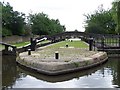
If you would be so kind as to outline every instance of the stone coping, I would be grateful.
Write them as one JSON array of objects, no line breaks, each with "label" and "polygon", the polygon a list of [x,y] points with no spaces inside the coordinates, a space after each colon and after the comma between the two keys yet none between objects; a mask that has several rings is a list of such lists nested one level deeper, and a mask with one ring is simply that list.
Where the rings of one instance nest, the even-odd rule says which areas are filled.
[{"label": "stone coping", "polygon": [[67,81],[73,79],[74,78],[78,78],[83,76],[90,75],[93,73],[94,73],[98,70],[102,68],[105,64],[103,64],[107,62],[104,62],[104,63],[100,65],[94,66],[94,68],[92,67],[88,69],[84,70],[85,69],[80,70],[67,73],[63,74],[64,73],[61,73],[57,75],[50,75],[39,73],[39,71],[37,72],[36,70],[28,68],[22,65],[18,64],[19,67],[18,67],[21,72],[25,73],[34,77],[41,80],[54,83],[59,82]]},{"label": "stone coping", "polygon": [[[29,68],[33,69],[41,73],[49,75],[57,75],[71,72],[78,71],[83,69],[87,69],[100,64],[106,61],[108,57],[107,56],[106,52],[99,52],[93,53],[90,55],[86,57],[77,57],[79,58],[72,60],[68,60],[71,58],[68,58],[66,62],[64,59],[66,58],[59,59],[57,60],[53,58],[44,58],[46,59],[41,58],[37,58],[31,55],[30,56],[25,54],[28,52],[25,52],[21,54],[17,57],[17,62],[22,65]],[[86,53],[91,53],[90,51],[86,51]]]}]

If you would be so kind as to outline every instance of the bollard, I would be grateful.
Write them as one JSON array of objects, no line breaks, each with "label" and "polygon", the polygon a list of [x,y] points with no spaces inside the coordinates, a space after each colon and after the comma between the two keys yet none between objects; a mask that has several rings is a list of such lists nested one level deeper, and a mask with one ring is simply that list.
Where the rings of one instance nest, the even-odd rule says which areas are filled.
[{"label": "bollard", "polygon": [[13,47],[13,52],[16,53],[16,47]]},{"label": "bollard", "polygon": [[31,42],[31,46],[30,44],[31,51],[35,51],[36,47],[36,39],[31,38],[30,40]]},{"label": "bollard", "polygon": [[31,55],[31,49],[28,49],[28,55]]},{"label": "bollard", "polygon": [[89,38],[89,51],[92,51],[93,49],[93,38]]},{"label": "bollard", "polygon": [[5,46],[5,51],[8,51],[8,47],[10,46],[6,45]]},{"label": "bollard", "polygon": [[66,43],[66,47],[68,47],[68,43]]},{"label": "bollard", "polygon": [[105,38],[104,35],[101,39],[101,47],[104,52],[104,42]]},{"label": "bollard", "polygon": [[57,50],[55,53],[55,59],[59,59],[59,54]]},{"label": "bollard", "polygon": [[119,35],[119,48],[120,46],[120,33]]}]

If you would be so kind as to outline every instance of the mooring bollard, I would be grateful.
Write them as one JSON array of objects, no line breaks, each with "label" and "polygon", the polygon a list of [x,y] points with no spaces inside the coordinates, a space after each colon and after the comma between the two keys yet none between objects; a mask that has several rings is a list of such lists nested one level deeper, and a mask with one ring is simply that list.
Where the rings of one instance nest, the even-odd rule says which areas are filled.
[{"label": "mooring bollard", "polygon": [[104,50],[104,46],[105,38],[104,35],[101,39],[101,45],[103,52]]},{"label": "mooring bollard", "polygon": [[31,50],[31,51],[35,51],[36,47],[36,39],[31,38],[30,40],[31,44],[30,46]]},{"label": "mooring bollard", "polygon": [[92,51],[93,49],[93,38],[89,38],[89,51]]},{"label": "mooring bollard", "polygon": [[31,55],[31,49],[28,49],[28,55]]},{"label": "mooring bollard", "polygon": [[120,33],[119,36],[118,40],[119,38],[119,48],[120,46]]},{"label": "mooring bollard", "polygon": [[59,59],[59,54],[57,50],[55,53],[55,59]]},{"label": "mooring bollard", "polygon": [[68,47],[68,43],[66,43],[66,47]]}]

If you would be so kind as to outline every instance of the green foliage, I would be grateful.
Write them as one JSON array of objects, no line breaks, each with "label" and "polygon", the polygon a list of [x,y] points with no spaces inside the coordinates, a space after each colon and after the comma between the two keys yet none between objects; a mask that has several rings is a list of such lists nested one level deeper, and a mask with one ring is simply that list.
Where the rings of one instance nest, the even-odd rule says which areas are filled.
[{"label": "green foliage", "polygon": [[17,11],[13,11],[13,7],[8,3],[7,4],[3,3],[0,2],[0,7],[2,7],[2,9],[0,13],[2,17],[1,16],[0,18],[2,18],[2,23],[3,31],[2,29],[0,34],[3,36],[16,35],[31,35],[32,33],[30,32],[34,32],[33,33],[34,34],[39,35],[51,35],[65,31],[65,26],[62,26],[59,21],[60,20],[56,19],[58,20],[50,19],[47,17],[49,16],[43,13],[34,14],[33,16],[31,13],[28,19],[28,23],[25,23],[25,14],[21,13]]},{"label": "green foliage", "polygon": [[5,29],[2,31],[6,33],[5,34],[3,33],[5,35],[3,36],[8,35],[6,34],[11,32],[13,35],[22,35],[24,33],[24,29],[23,28],[25,23],[24,20],[25,18],[24,17],[25,15],[21,13],[20,13],[17,11],[13,11],[13,7],[12,6],[11,7],[9,3],[5,4],[6,3],[2,3],[0,2],[2,5],[2,27]]},{"label": "green foliage", "polygon": [[85,63],[85,65],[87,65],[91,62],[87,60],[88,61],[84,61]]},{"label": "green foliage", "polygon": [[88,27],[86,27],[86,31],[84,32],[93,33],[100,34],[107,33],[106,29],[105,31],[104,28],[102,28],[99,24],[95,23],[91,23],[91,25],[90,23]]},{"label": "green foliage", "polygon": [[24,25],[24,35],[28,36],[31,35],[32,35],[31,30],[31,26],[29,24],[25,24],[27,25]]},{"label": "green foliage", "polygon": [[85,24],[86,22],[85,30],[86,28],[85,32],[92,33],[108,34],[115,34],[116,33],[115,30],[116,25],[112,15],[111,10],[104,10],[101,4],[101,7],[97,8],[99,9],[94,12],[96,13],[85,15],[87,19],[86,18]]},{"label": "green foliage", "polygon": [[120,34],[120,1],[118,2],[113,2],[112,5],[112,11],[113,17],[117,25],[116,28],[116,32]]},{"label": "green foliage", "polygon": [[30,42],[22,42],[18,43],[11,44],[17,46],[15,47],[20,47],[30,44]]},{"label": "green foliage", "polygon": [[81,66],[80,65],[80,64],[81,63],[77,62],[72,63],[77,67]]},{"label": "green foliage", "polygon": [[2,30],[2,35],[3,37],[7,36],[11,36],[12,34],[13,33],[9,30],[4,28]]},{"label": "green foliage", "polygon": [[33,14],[35,15],[30,14],[30,21],[29,21],[32,25],[32,33],[38,35],[51,35],[65,31],[65,26],[62,26],[59,21],[57,18],[57,20],[51,19],[49,19],[48,15],[47,15],[43,13],[39,13],[37,14]]}]

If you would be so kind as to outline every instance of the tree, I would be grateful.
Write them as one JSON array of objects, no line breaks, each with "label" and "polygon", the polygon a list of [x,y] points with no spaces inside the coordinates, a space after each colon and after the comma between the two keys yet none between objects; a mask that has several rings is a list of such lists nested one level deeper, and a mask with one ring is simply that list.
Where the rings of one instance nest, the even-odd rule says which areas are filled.
[{"label": "tree", "polygon": [[27,36],[32,35],[31,27],[27,22],[24,26],[24,35],[25,35]]},{"label": "tree", "polygon": [[31,23],[32,31],[33,34],[42,35],[51,35],[65,31],[65,26],[62,26],[59,21],[60,20],[56,19],[58,20],[50,19],[47,14],[41,13],[37,13],[39,14],[32,14],[34,15],[30,14],[29,16],[30,20],[28,21]]},{"label": "tree", "polygon": [[112,9],[113,17],[117,25],[116,27],[116,31],[119,35],[120,33],[120,1],[116,2],[113,2],[112,5]]},{"label": "tree", "polygon": [[2,36],[13,35],[20,35],[24,34],[24,27],[25,21],[24,23],[25,18],[23,17],[26,15],[17,11],[13,11],[13,7],[12,6],[11,7],[9,3],[5,4],[6,3],[2,3],[0,2],[2,5],[2,28],[3,26],[2,32],[3,32]]},{"label": "tree", "polygon": [[109,34],[107,33],[112,34],[110,33],[115,34],[116,33],[115,30],[116,25],[112,15],[111,10],[104,10],[102,5],[98,8],[99,9],[94,12],[96,13],[85,15],[86,19],[87,18],[85,22],[86,24],[85,28],[85,32],[92,33]]}]

